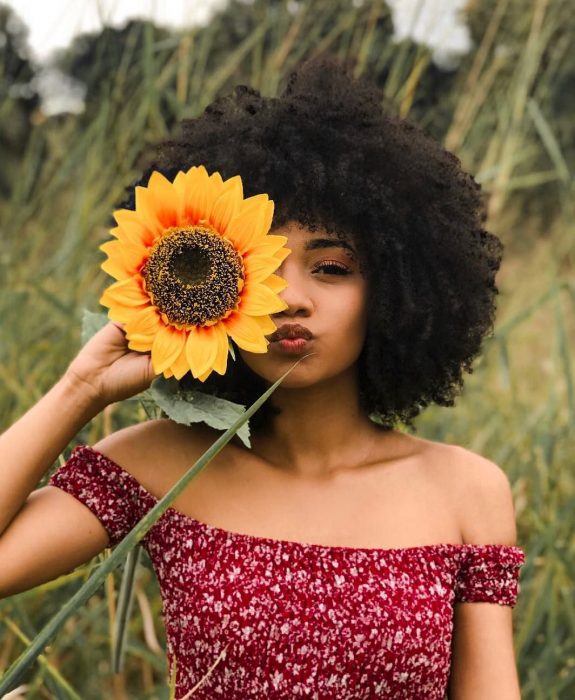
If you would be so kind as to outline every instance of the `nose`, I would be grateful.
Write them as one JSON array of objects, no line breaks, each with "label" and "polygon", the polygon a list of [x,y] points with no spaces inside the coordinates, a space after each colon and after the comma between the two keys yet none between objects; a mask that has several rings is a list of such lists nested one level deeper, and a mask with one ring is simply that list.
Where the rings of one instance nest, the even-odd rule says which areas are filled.
[{"label": "nose", "polygon": [[278,314],[274,314],[274,318],[289,317],[306,317],[310,315],[313,309],[313,303],[308,285],[305,282],[305,277],[302,271],[294,264],[288,264],[288,260],[285,260],[276,273],[287,282],[288,286],[279,295],[289,307]]}]

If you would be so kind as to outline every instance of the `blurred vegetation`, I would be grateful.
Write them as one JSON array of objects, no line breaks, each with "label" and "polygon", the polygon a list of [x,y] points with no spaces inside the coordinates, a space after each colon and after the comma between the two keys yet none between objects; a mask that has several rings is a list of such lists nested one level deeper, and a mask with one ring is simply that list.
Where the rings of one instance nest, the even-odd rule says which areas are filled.
[{"label": "blurred vegetation", "polygon": [[22,154],[28,143],[31,121],[40,101],[34,82],[37,68],[27,45],[27,29],[14,12],[7,6],[0,4],[0,160],[2,166],[0,173],[0,197],[7,196],[11,188],[10,171],[17,165]]},{"label": "blurred vegetation", "polygon": [[[394,44],[390,11],[382,1],[322,0],[233,0],[204,27],[175,32],[141,21],[78,39],[55,59],[59,69],[86,84],[86,109],[79,115],[42,116],[33,80],[36,70],[25,43],[25,30],[6,8],[0,8],[0,282],[0,425],[7,426],[42,395],[60,375],[78,346],[81,309],[93,308],[107,280],[99,268],[102,257],[96,248],[106,238],[110,215],[126,184],[138,176],[143,147],[168,133],[179,118],[198,115],[209,102],[238,83],[247,83],[272,96],[296,62],[327,48],[376,80],[397,113],[414,121],[456,153],[483,185],[489,208],[488,226],[507,246],[498,281],[500,297],[497,326],[453,410],[432,407],[418,420],[418,433],[427,438],[466,446],[496,461],[509,475],[515,496],[519,543],[528,552],[513,624],[524,699],[563,700],[575,696],[575,480],[572,457],[575,452],[575,390],[573,380],[574,307],[575,303],[573,181],[575,142],[575,17],[570,0],[469,0],[466,14],[474,45],[455,70],[442,72],[433,62],[429,49],[407,40]],[[144,562],[137,574],[135,613],[130,625],[124,673],[110,674],[110,642],[119,578],[111,575],[105,589],[76,615],[28,676],[26,698],[167,698],[159,594],[150,567]],[[6,666],[98,564],[97,560],[68,576],[0,603],[0,669]],[[92,442],[129,422],[146,418],[134,404],[110,407],[82,431],[77,442]]]}]

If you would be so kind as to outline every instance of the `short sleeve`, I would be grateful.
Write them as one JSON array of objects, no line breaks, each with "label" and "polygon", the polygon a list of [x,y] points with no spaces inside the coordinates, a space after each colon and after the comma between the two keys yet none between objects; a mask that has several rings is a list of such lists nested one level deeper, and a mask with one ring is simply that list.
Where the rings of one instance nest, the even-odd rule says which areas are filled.
[{"label": "short sleeve", "polygon": [[468,545],[463,553],[457,577],[455,588],[455,602],[490,602],[513,607],[516,603],[520,591],[519,578],[520,567],[525,563],[525,555],[521,547],[489,544],[487,545]]},{"label": "short sleeve", "polygon": [[144,514],[154,505],[153,498],[138,482],[135,478],[104,455],[87,446],[83,445],[74,449],[68,461],[53,474],[49,481],[49,485],[57,487],[70,494],[86,506],[99,520],[109,535],[109,545],[113,546],[122,540]]}]

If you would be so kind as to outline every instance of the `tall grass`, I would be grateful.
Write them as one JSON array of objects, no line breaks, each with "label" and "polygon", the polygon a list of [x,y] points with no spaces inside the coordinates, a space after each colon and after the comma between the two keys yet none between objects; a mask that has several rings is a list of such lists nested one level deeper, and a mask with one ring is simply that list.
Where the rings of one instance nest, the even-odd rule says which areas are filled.
[{"label": "tall grass", "polygon": [[[431,407],[418,420],[418,433],[430,439],[463,445],[496,461],[509,475],[515,498],[519,543],[528,552],[514,618],[516,649],[524,699],[565,700],[575,695],[575,478],[571,455],[575,454],[575,400],[573,356],[575,289],[573,273],[573,168],[554,118],[554,85],[565,58],[565,3],[560,0],[507,0],[470,4],[476,44],[454,75],[443,76],[440,85],[427,49],[405,42],[395,46],[389,38],[389,16],[383,3],[301,2],[297,13],[290,2],[260,2],[235,8],[248,28],[237,43],[228,46],[222,38],[229,29],[229,14],[216,17],[210,26],[158,40],[148,31],[138,52],[128,40],[123,61],[84,115],[49,120],[35,126],[26,152],[14,173],[11,199],[0,203],[0,423],[6,427],[43,394],[64,369],[78,345],[81,308],[96,309],[96,300],[107,281],[99,268],[98,245],[107,238],[108,215],[122,195],[122,188],[138,174],[138,156],[145,144],[165,135],[175,119],[197,114],[208,102],[237,83],[249,83],[272,95],[294,63],[325,48],[354,61],[356,73],[375,75],[397,112],[417,120],[446,143],[480,179],[489,198],[489,227],[503,239],[507,253],[497,282],[501,293],[494,337],[488,339],[454,409]],[[134,613],[128,631],[124,672],[111,675],[111,643],[117,611],[118,573],[109,574],[105,587],[72,617],[26,678],[28,698],[168,698],[159,592],[145,557],[136,572]],[[0,603],[0,668],[6,667],[107,557],[106,553],[70,575]],[[90,443],[130,422],[146,419],[141,408],[128,403],[108,408],[82,431],[77,440]],[[438,90],[442,99],[435,105],[429,90]]]}]

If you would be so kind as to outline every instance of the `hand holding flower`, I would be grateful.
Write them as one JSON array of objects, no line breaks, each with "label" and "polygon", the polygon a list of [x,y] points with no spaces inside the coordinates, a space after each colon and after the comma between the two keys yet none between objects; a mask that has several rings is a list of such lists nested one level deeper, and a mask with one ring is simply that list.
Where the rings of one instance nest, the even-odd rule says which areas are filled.
[{"label": "hand holding flower", "polygon": [[102,408],[109,404],[126,399],[143,391],[149,387],[155,376],[150,356],[129,350],[125,332],[119,323],[109,322],[86,343],[71,363],[65,374],[65,379],[72,384],[80,387],[88,393],[91,400]]}]

